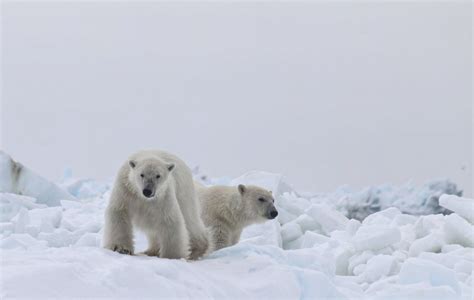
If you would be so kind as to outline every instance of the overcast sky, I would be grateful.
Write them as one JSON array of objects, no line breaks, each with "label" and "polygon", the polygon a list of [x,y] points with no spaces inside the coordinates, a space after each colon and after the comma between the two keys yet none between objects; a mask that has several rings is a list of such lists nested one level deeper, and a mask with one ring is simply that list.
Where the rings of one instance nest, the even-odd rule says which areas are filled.
[{"label": "overcast sky", "polygon": [[472,181],[472,11],[469,3],[320,3],[132,3],[77,2],[73,3],[3,3],[2,25],[2,148],[33,169],[53,180],[60,179],[66,167],[71,167],[77,177],[111,178],[129,154],[141,148],[162,148],[178,154],[192,166],[199,165],[210,177],[237,176],[246,171],[256,169],[284,174],[300,191],[331,191],[343,184],[359,187],[389,182],[397,184],[412,180],[417,184],[433,178],[451,178],[471,195]]}]

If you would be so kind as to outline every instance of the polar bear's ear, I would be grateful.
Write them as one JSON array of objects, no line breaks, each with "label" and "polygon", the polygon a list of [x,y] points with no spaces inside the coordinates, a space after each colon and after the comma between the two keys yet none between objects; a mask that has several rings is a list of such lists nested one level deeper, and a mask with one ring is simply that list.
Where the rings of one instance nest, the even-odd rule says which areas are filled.
[{"label": "polar bear's ear", "polygon": [[131,161],[130,159],[129,164],[131,168],[135,168],[136,164],[136,162],[132,160]]},{"label": "polar bear's ear", "polygon": [[175,165],[172,163],[170,163],[167,165],[168,171],[172,171],[174,169]]},{"label": "polar bear's ear", "polygon": [[241,195],[243,195],[245,193],[246,189],[245,185],[241,184],[238,185],[238,190]]}]

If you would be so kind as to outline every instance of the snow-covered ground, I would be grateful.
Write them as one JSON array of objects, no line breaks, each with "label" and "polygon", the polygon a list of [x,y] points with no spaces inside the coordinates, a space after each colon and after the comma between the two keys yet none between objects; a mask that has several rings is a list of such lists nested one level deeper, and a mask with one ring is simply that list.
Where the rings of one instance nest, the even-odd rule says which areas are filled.
[{"label": "snow-covered ground", "polygon": [[[235,179],[213,179],[206,182],[224,184],[251,183],[261,185],[273,191],[279,213],[278,219],[246,228],[239,244],[215,252],[199,261],[169,260],[136,255],[132,256],[118,254],[101,248],[103,214],[110,194],[111,182],[68,179],[56,185],[27,170],[26,186],[36,186],[24,196],[13,188],[0,192],[1,271],[0,298],[60,298],[83,297],[169,298],[300,299],[332,298],[343,299],[365,298],[378,299],[472,299],[474,255],[474,215],[473,200],[452,195],[440,196],[441,191],[458,194],[457,188],[446,182],[431,183],[417,189],[407,186],[396,189],[389,186],[372,188],[357,192],[341,189],[331,194],[298,194],[281,176],[263,172],[252,172]],[[353,209],[360,202],[374,214],[356,216],[363,221],[346,218],[358,209]],[[12,166],[3,154],[1,182],[14,181],[5,165]],[[435,214],[416,216],[402,213],[401,211],[413,213],[439,212],[438,199],[443,208],[455,212],[449,215]],[[137,250],[144,250],[147,241],[139,232],[136,237]],[[36,194],[35,189],[41,190],[42,194]]]}]

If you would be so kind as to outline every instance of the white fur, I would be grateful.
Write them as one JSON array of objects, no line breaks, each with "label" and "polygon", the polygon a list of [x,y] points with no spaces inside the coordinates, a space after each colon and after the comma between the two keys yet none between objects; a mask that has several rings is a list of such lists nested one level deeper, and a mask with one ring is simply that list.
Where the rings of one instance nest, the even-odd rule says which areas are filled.
[{"label": "white fur", "polygon": [[[213,251],[236,244],[239,240],[242,231],[246,226],[257,223],[261,223],[269,219],[269,213],[276,210],[274,206],[274,200],[270,192],[259,187],[249,185],[245,186],[241,185],[237,187],[221,186],[205,187],[196,182],[197,193],[201,203],[202,211],[201,216],[205,224],[211,232]],[[266,202],[260,202],[258,198],[264,198]],[[242,186],[243,191],[239,190]]]},{"label": "white fur", "polygon": [[[148,238],[149,246],[145,253],[152,256],[159,256],[165,258],[187,258],[196,259],[205,254],[209,246],[209,240],[207,231],[200,217],[200,206],[195,193],[191,172],[185,163],[174,155],[158,150],[144,150],[134,154],[123,164],[118,173],[106,212],[103,243],[104,247],[121,253],[134,254],[133,233],[133,226],[145,232]],[[142,191],[145,186],[145,180],[149,180],[149,184],[153,185],[154,195],[150,198],[145,197]],[[140,174],[145,174],[145,178],[140,178]],[[154,176],[160,174],[160,179]]]}]

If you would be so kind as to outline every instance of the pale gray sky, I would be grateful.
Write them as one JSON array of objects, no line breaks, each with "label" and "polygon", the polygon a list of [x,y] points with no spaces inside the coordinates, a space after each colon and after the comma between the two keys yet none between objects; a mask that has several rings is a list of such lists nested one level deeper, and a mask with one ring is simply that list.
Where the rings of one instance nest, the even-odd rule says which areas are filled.
[{"label": "pale gray sky", "polygon": [[79,177],[105,178],[113,176],[120,164],[131,152],[144,147],[162,148],[178,154],[192,166],[199,164],[210,176],[237,176],[248,170],[258,169],[285,174],[299,190],[330,191],[343,184],[359,187],[389,182],[397,184],[412,180],[416,183],[439,177],[451,178],[471,195],[472,181],[472,12],[470,3],[352,3],[348,2],[290,3],[161,3],[145,2],[3,3],[2,20],[3,97],[2,134],[3,148],[17,159],[51,179],[58,180],[67,166]]}]

